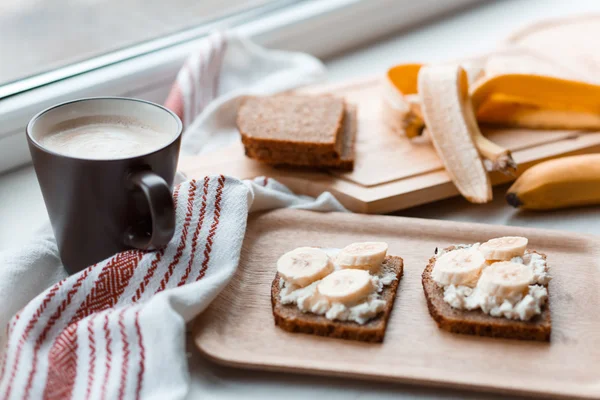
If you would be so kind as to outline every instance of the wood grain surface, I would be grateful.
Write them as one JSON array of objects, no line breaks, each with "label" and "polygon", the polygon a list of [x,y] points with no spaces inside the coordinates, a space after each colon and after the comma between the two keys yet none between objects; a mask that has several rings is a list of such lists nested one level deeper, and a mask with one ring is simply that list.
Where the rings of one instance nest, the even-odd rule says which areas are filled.
[{"label": "wood grain surface", "polygon": [[[279,210],[251,216],[243,246],[239,268],[229,285],[195,323],[195,342],[202,353],[219,363],[239,367],[401,382],[553,397],[600,398],[600,322],[597,315],[600,305],[600,262],[599,239],[589,236],[543,230],[394,217],[336,213],[325,214],[295,210]],[[438,329],[428,312],[421,284],[421,274],[435,248],[458,243],[471,243],[505,235],[521,235],[529,238],[531,248],[547,254],[551,274],[550,295],[553,329],[550,343],[498,339],[454,334]],[[405,270],[383,344],[373,344],[284,332],[274,326],[270,300],[270,285],[276,271],[276,260],[283,253],[299,246],[342,247],[352,242],[368,240],[389,242],[389,254],[404,257]]]},{"label": "wood grain surface", "polygon": [[[224,174],[244,179],[263,175],[277,179],[299,193],[314,196],[329,190],[351,211],[365,213],[386,213],[458,195],[456,188],[445,171],[433,147],[427,138],[409,139],[386,124],[382,117],[382,101],[380,81],[374,77],[363,80],[339,84],[315,86],[302,89],[302,93],[333,93],[358,106],[358,124],[355,167],[352,172],[322,171],[275,168],[246,157],[241,141],[218,151],[199,156],[181,157],[179,169],[191,177],[201,177],[208,174]],[[481,131],[493,141],[512,150],[519,167],[518,175],[536,163],[563,155],[587,153],[600,151],[600,133],[593,133],[573,131],[550,131],[483,127]],[[491,176],[493,184],[508,182],[511,178],[494,172]]]}]

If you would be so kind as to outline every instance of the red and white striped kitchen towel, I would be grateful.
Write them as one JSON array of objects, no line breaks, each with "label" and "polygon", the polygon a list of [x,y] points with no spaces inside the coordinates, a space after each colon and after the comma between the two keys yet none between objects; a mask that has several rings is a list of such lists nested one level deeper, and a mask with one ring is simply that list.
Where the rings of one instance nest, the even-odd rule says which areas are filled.
[{"label": "red and white striped kitchen towel", "polygon": [[[264,178],[243,182],[223,175],[183,182],[175,188],[176,232],[166,249],[152,252],[133,250],[120,253],[69,277],[65,277],[54,241],[47,232],[15,251],[0,253],[0,323],[15,312],[1,338],[5,343],[0,371],[0,399],[138,399],[142,398],[171,399],[183,398],[190,387],[185,351],[186,323],[204,310],[229,281],[237,267],[249,212],[284,207],[291,207],[327,211],[344,211],[343,207],[327,192],[315,199],[294,194],[278,182]],[[319,62],[306,55],[267,51],[239,37],[215,35],[198,54],[194,54],[182,70],[167,103],[180,115],[187,125],[184,147],[193,152],[214,148],[224,141],[218,134],[228,135],[236,115],[230,110],[241,93],[269,93],[308,81],[323,71]]]}]

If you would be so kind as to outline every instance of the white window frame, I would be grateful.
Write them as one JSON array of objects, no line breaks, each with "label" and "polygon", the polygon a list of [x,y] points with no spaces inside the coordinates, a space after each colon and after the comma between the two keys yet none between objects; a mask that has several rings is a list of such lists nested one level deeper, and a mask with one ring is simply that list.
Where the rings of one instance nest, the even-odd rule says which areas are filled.
[{"label": "white window frame", "polygon": [[[20,82],[5,90],[28,89],[0,100],[0,172],[31,162],[26,142],[24,129],[29,119],[39,111],[54,104],[80,97],[107,95],[136,97],[162,103],[165,99],[179,69],[189,53],[195,49],[208,32],[223,26],[228,26],[250,37],[259,44],[269,47],[307,52],[321,58],[325,58],[373,41],[391,33],[414,26],[428,19],[484,0],[307,0],[275,7],[253,10],[181,33],[124,50],[139,55],[131,57],[118,52],[102,57],[118,57],[124,61],[108,63],[100,57],[53,71],[56,80],[47,84],[48,75],[34,78],[39,79],[37,87],[27,89],[31,82]],[[0,98],[7,93],[0,90]]]}]

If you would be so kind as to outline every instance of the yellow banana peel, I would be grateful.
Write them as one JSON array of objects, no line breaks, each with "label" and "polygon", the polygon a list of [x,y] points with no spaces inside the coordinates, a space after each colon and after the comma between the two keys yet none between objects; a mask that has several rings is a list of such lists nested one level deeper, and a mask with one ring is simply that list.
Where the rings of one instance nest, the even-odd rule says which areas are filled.
[{"label": "yellow banana peel", "polygon": [[412,64],[401,64],[389,69],[387,73],[387,79],[392,83],[394,87],[404,95],[414,94],[418,93],[418,75],[423,64],[414,63]]},{"label": "yellow banana peel", "polygon": [[589,83],[546,76],[521,74],[505,74],[482,79],[475,83],[470,93],[474,109],[477,111],[481,105],[493,96],[500,95],[509,96],[514,99],[518,99],[519,103],[537,105],[541,108],[557,109],[600,113],[600,86]]},{"label": "yellow banana peel", "polygon": [[480,106],[476,113],[477,121],[481,123],[510,127],[516,127],[534,129],[544,129],[553,130],[557,129],[582,130],[596,130],[600,129],[600,113],[588,112],[573,109],[569,110],[565,109],[554,109],[547,107],[542,107],[537,104],[528,104],[521,98],[500,94],[494,94]]},{"label": "yellow banana peel", "polygon": [[477,119],[481,123],[490,123],[500,125],[522,127],[537,129],[563,129],[596,130],[600,129],[600,86],[589,83],[547,76],[516,74],[507,74],[480,80],[471,91],[471,95]]},{"label": "yellow banana peel", "polygon": [[384,80],[384,100],[383,104],[384,120],[391,126],[394,131],[403,132],[408,138],[413,138],[421,135],[425,126],[420,110],[420,105],[417,88],[417,84],[418,74],[423,64],[402,64],[389,69]]},{"label": "yellow banana peel", "polygon": [[[600,85],[579,81],[547,76],[524,74],[506,74],[476,79],[470,93],[477,122],[505,126],[538,129],[553,129],[600,130]],[[401,127],[409,138],[420,135],[425,128],[423,122],[416,85],[418,74],[422,64],[404,64],[391,68],[388,72],[386,78],[390,93],[396,93],[398,103],[404,102],[403,112],[391,118],[402,118]]]}]

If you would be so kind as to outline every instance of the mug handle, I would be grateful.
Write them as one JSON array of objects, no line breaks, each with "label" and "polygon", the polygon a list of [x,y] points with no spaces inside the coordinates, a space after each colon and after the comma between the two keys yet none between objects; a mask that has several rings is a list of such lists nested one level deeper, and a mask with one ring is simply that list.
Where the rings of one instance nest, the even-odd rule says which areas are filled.
[{"label": "mug handle", "polygon": [[128,178],[128,186],[133,189],[136,188],[142,191],[148,203],[151,217],[151,223],[152,231],[150,235],[145,235],[141,236],[139,232],[137,234],[131,226],[125,234],[124,242],[128,246],[144,250],[152,250],[164,247],[167,245],[173,236],[175,229],[175,213],[174,204],[170,188],[164,179],[153,172],[148,170],[142,170],[130,174]]}]

